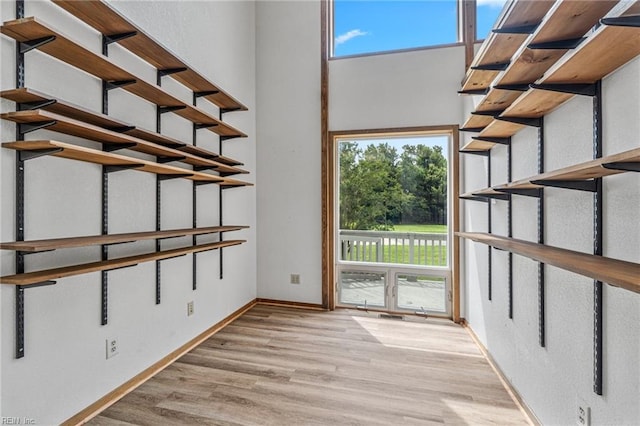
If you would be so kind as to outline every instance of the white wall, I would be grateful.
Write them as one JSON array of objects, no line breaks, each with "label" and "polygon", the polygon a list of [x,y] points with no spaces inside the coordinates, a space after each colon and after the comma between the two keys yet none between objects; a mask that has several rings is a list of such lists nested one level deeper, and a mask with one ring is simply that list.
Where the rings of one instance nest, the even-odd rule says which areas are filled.
[{"label": "white wall", "polygon": [[[320,97],[320,3],[315,1],[261,1],[256,3],[257,100],[258,212],[258,297],[263,298],[321,304],[321,187],[320,156],[321,152]],[[301,281],[299,285],[290,284],[290,274],[300,274]]]},{"label": "white wall", "polygon": [[[109,273],[109,325],[100,326],[100,273],[95,273],[60,279],[55,286],[26,290],[26,357],[14,360],[14,287],[3,285],[0,289],[2,336],[0,343],[1,416],[29,417],[41,424],[56,424],[66,419],[256,297],[256,212],[255,187],[224,191],[224,223],[250,225],[251,229],[228,234],[226,238],[248,239],[246,244],[224,250],[224,280],[219,280],[218,251],[198,254],[198,290],[191,291],[191,255],[162,262],[162,304],[155,305],[155,274],[153,262]],[[240,178],[255,183],[255,8],[253,2],[166,2],[114,2],[114,6],[131,20],[249,107],[250,111],[225,114],[224,119],[248,134],[248,138],[223,141],[224,154],[241,160],[251,173]],[[98,234],[100,230],[100,168],[96,165],[49,157],[28,161],[26,168],[26,239]],[[155,228],[155,176],[135,171],[125,171],[110,175],[109,198],[109,232],[147,231]],[[38,52],[27,53],[26,85],[99,112],[100,108],[100,81]],[[50,2],[26,1],[26,16],[35,15],[95,52],[101,52],[98,34]],[[173,180],[162,183],[162,229],[191,226],[191,181]],[[110,95],[110,114],[147,129],[155,129],[155,107],[125,92],[113,91]],[[1,241],[14,240],[13,193],[14,153],[4,148],[1,153]],[[27,256],[27,271],[99,260],[99,247],[88,247]],[[204,186],[198,189],[198,226],[218,224],[218,187]],[[155,83],[155,70],[115,44],[109,54],[118,64]],[[14,42],[3,36],[0,40],[2,59],[1,89],[14,88]],[[163,116],[163,133],[191,143],[191,123],[176,116]],[[115,257],[154,251],[153,241],[113,246],[109,254]],[[29,133],[27,139],[48,138],[99,147],[93,143],[46,131]],[[191,92],[165,77],[163,87],[187,102],[191,102]],[[217,136],[203,129],[198,134],[198,145],[217,151]],[[105,338],[118,338],[120,355],[105,361]],[[14,253],[2,251],[2,275],[14,273]],[[1,2],[2,21],[15,19],[14,2]],[[13,140],[15,132],[12,123],[2,122],[2,141]],[[191,245],[191,237],[164,241],[163,248]],[[198,106],[216,115],[218,109],[201,99]],[[186,302],[195,301],[195,315],[186,318]],[[13,103],[2,100],[2,112],[13,110]],[[199,242],[215,240],[216,236],[200,237]]]},{"label": "white wall", "polygon": [[[640,424],[640,329],[640,295],[604,284],[604,396],[592,393],[593,292],[591,279],[550,266],[546,266],[546,349],[538,345],[537,263],[514,254],[514,319],[508,319],[506,253],[493,250],[493,301],[487,301],[487,246],[466,241],[463,245],[466,260],[462,283],[467,294],[466,317],[474,331],[478,334],[510,381],[544,424],[554,425],[575,424],[577,399],[585,400],[592,410],[592,424]],[[604,178],[604,256],[640,263],[640,223],[637,219],[640,203],[640,175],[629,173]],[[640,59],[636,59],[603,80],[604,154],[609,155],[638,147],[640,104]],[[592,159],[592,103],[590,98],[576,97],[545,117],[545,170],[551,170]],[[592,252],[592,194],[559,189],[545,189],[545,237],[546,244],[586,252]],[[537,174],[537,130],[525,129],[513,137],[513,181]],[[536,200],[527,197],[513,196],[513,234],[516,238],[537,241]],[[486,187],[486,159],[469,154],[461,157],[465,175],[462,192]],[[487,204],[466,201],[463,227],[468,231],[486,232]],[[506,178],[506,147],[497,147],[492,150],[493,185],[504,183]],[[492,205],[493,231],[506,236],[506,203],[499,201]]]},{"label": "white wall", "polygon": [[329,130],[346,130],[456,124],[462,119],[461,102],[457,92],[464,74],[464,46],[431,49],[331,60],[329,64]]}]

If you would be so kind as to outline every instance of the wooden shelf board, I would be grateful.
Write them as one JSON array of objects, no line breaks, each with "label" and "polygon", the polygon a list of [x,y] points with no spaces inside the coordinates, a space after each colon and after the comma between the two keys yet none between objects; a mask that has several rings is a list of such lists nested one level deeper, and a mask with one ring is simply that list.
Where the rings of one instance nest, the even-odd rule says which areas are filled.
[{"label": "wooden shelf board", "polygon": [[475,115],[472,114],[463,125],[462,128],[474,128],[485,127],[490,124],[493,120],[493,116]]},{"label": "wooden shelf board", "polygon": [[66,277],[95,272],[131,266],[141,263],[150,261],[166,259],[191,253],[194,253],[242,244],[246,240],[231,240],[218,242],[168,250],[122,258],[58,268],[12,275],[0,277],[0,283],[26,286]]},{"label": "wooden shelf board", "polygon": [[538,0],[534,1],[524,0],[515,0],[510,3],[509,4],[508,8],[503,15],[498,18],[497,28],[510,28],[536,24],[542,21],[543,18],[554,4],[554,0]]},{"label": "wooden shelf board", "polygon": [[[504,63],[510,61],[515,52],[529,36],[525,34],[504,34],[491,33],[484,41],[471,66]],[[498,20],[497,28],[508,28],[536,24],[540,22],[553,4],[553,1],[537,1],[533,2],[520,0],[510,2]],[[495,71],[469,70],[462,85],[462,90],[483,89],[489,87],[500,72]]]},{"label": "wooden shelf board", "polygon": [[613,259],[564,249],[485,233],[477,233],[457,232],[457,236],[485,244],[517,254],[544,263],[617,286],[636,293],[640,293],[640,264]]},{"label": "wooden shelf board", "polygon": [[608,169],[601,165],[608,163],[618,163],[623,162],[640,163],[640,148],[635,148],[624,152],[603,157],[598,159],[585,162],[534,176],[505,185],[500,186],[495,188],[541,188],[542,186],[531,183],[532,181],[547,180],[556,180],[577,181],[586,180],[624,173],[622,170]]},{"label": "wooden shelf board", "polygon": [[487,151],[491,149],[495,146],[495,143],[491,142],[481,141],[473,139],[466,144],[460,149],[462,150],[477,151]]},{"label": "wooden shelf board", "polygon": [[480,102],[476,107],[476,111],[483,112],[490,111],[505,110],[517,99],[521,96],[523,92],[510,90],[491,88],[489,92]]},{"label": "wooden shelf board", "polygon": [[[19,88],[0,92],[0,96],[6,99],[19,103],[25,103],[51,101],[56,101],[51,105],[43,106],[42,109],[87,123],[108,129],[124,128],[132,126],[129,124],[115,119],[107,115],[91,111],[80,106],[28,88]],[[142,139],[165,146],[179,148],[186,144],[172,138],[150,131],[137,127],[133,129],[123,132],[124,133]]]},{"label": "wooden shelf board", "polygon": [[170,75],[194,92],[216,91],[220,93],[205,96],[205,98],[222,108],[235,109],[246,111],[247,107],[227,93],[218,86],[209,81],[201,74],[189,66],[183,61],[104,2],[94,0],[86,1],[53,0],[56,4],[97,30],[107,36],[136,31],[137,35],[118,41],[120,45],[151,64],[158,69],[163,70],[169,69],[188,68],[184,71]]},{"label": "wooden shelf board", "polygon": [[536,89],[531,89],[515,101],[504,113],[505,116],[535,118],[542,117],[555,109],[575,95]]},{"label": "wooden shelf board", "polygon": [[498,120],[493,120],[485,129],[480,132],[479,137],[511,137],[520,130],[525,127],[524,125]]},{"label": "wooden shelf board", "polygon": [[90,74],[107,81],[128,81],[135,80],[135,83],[124,86],[121,88],[159,106],[176,107],[184,107],[182,109],[174,111],[175,114],[195,123],[202,124],[210,124],[209,130],[223,136],[246,137],[244,133],[217,119],[197,108],[176,98],[160,87],[140,79],[118,66],[105,56],[96,54],[72,41],[42,22],[32,17],[5,22],[0,28],[0,32],[19,41],[27,41],[52,36],[56,36],[55,40],[38,47],[39,50]]},{"label": "wooden shelf board", "polygon": [[584,36],[617,2],[617,0],[606,0],[595,2],[589,0],[559,1],[550,9],[534,34],[522,46],[514,55],[514,59],[509,67],[497,80],[497,84],[526,84],[535,82],[559,59],[570,49],[529,49],[527,45],[556,41],[577,39]]},{"label": "wooden shelf board", "polygon": [[24,141],[6,142],[2,144],[3,147],[20,151],[32,151],[48,149],[61,148],[61,151],[49,154],[58,157],[108,166],[138,166],[134,170],[164,175],[177,175],[190,174],[184,178],[196,181],[202,181],[213,182],[223,185],[231,185],[246,186],[252,184],[231,179],[163,164],[153,162],[102,151],[62,142],[50,140],[32,140]]},{"label": "wooden shelf board", "polygon": [[[588,84],[593,83],[603,78],[633,58],[640,54],[640,30],[628,27],[621,27],[601,26],[584,42],[573,51],[568,53],[552,67],[548,70],[546,74],[538,83],[543,84]],[[527,92],[513,103],[505,112],[504,116],[521,117],[540,117],[551,112],[574,96],[570,94],[534,89]],[[633,6],[640,9],[640,3],[636,2]]]},{"label": "wooden shelf board", "polygon": [[215,159],[216,162],[224,164],[231,166],[236,166],[243,165],[243,163],[234,159],[211,152],[198,146],[188,144],[178,149],[181,151],[187,152],[204,158],[210,158]]},{"label": "wooden shelf board", "polygon": [[[0,92],[0,97],[19,103],[41,102],[46,101],[55,100],[54,104],[42,108],[42,109],[87,123],[108,129],[123,128],[131,126],[130,124],[115,119],[109,116],[95,112],[74,104],[29,88],[20,88],[7,90]],[[137,127],[122,133],[141,139],[161,145],[178,149],[206,159],[213,159],[218,163],[233,166],[243,165],[243,163],[228,157],[222,156],[199,147],[195,147],[164,135]]]},{"label": "wooden shelf board", "polygon": [[549,11],[540,26],[534,34],[530,43],[543,43],[561,40],[567,40],[576,39],[582,37],[598,23],[599,19],[608,13],[620,0],[600,0],[596,2],[589,0],[558,1]]},{"label": "wooden shelf board", "polygon": [[593,83],[605,77],[640,54],[640,32],[637,28],[609,26],[604,25],[599,28],[584,42],[574,50],[570,52],[560,61],[546,73],[539,83],[550,84],[570,83],[574,84],[583,83]]},{"label": "wooden shelf board", "polygon": [[187,157],[178,161],[197,166],[212,166],[218,171],[226,173],[243,173],[244,171],[210,159],[200,157],[191,153],[163,146],[125,134],[109,130],[50,112],[42,110],[27,110],[0,114],[0,118],[18,123],[35,123],[54,120],[57,122],[45,129],[82,138],[101,143],[120,144],[136,143],[136,145],[128,149],[160,157]]},{"label": "wooden shelf board", "polygon": [[497,190],[508,189],[539,189],[543,187],[540,185],[533,184],[527,179],[521,180],[515,181],[507,184],[499,185],[494,186]]},{"label": "wooden shelf board", "polygon": [[61,238],[0,243],[0,249],[28,252],[32,253],[60,249],[72,248],[108,244],[114,244],[160,238],[168,238],[197,235],[202,235],[214,233],[235,231],[248,228],[248,226],[214,226],[212,227],[176,229],[169,230],[129,233]]}]

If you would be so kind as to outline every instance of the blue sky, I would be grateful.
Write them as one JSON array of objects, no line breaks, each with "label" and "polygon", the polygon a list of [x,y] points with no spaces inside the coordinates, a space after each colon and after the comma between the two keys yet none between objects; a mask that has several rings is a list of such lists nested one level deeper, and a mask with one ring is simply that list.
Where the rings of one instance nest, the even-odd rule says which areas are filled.
[{"label": "blue sky", "polygon": [[[339,56],[411,48],[433,45],[454,43],[458,41],[457,28],[457,0],[334,0],[334,55]],[[506,0],[478,0],[477,19],[478,37],[482,39],[489,33]]]}]

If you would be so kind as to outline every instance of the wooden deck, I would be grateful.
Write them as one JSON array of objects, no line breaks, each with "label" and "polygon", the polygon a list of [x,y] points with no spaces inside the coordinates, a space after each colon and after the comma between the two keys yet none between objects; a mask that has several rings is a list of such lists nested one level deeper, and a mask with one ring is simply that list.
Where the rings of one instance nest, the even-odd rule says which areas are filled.
[{"label": "wooden deck", "polygon": [[347,310],[321,312],[265,306],[257,306],[92,420],[91,425],[318,425],[483,424],[531,424],[511,398],[499,379],[465,329],[449,321],[409,317],[404,321],[378,318],[377,315]]}]

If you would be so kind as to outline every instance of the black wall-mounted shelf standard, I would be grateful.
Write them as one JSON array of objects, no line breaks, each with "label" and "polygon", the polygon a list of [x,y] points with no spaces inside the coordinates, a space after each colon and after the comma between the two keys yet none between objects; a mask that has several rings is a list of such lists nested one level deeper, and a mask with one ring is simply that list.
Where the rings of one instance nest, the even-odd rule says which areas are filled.
[{"label": "black wall-mounted shelf standard", "polygon": [[[100,55],[83,47],[34,17],[25,18],[24,0],[16,0],[16,20],[3,23],[0,32],[16,40],[16,88],[2,91],[1,96],[16,103],[16,111],[2,114],[2,118],[17,123],[15,140],[2,143],[3,147],[16,150],[15,195],[15,241],[0,244],[0,249],[15,251],[15,274],[0,277],[0,283],[16,285],[16,358],[24,358],[25,308],[24,289],[52,285],[60,278],[101,271],[101,325],[108,323],[109,270],[132,267],[141,262],[153,261],[157,263],[156,303],[160,303],[160,261],[191,254],[193,258],[193,290],[196,290],[196,253],[242,244],[244,240],[221,241],[223,233],[244,229],[248,226],[222,226],[222,190],[253,185],[228,176],[249,173],[241,168],[242,162],[221,155],[221,147],[214,153],[196,145],[197,130],[205,129],[218,135],[218,142],[247,136],[221,119],[224,112],[246,111],[247,107],[185,63],[102,1],[58,1],[54,2],[100,32],[102,36],[102,51]],[[102,168],[101,189],[101,235],[83,236],[57,239],[25,241],[25,168],[28,161],[45,156],[53,156],[96,164]],[[98,113],[25,87],[25,54],[37,49],[101,80],[102,112]],[[156,175],[156,231],[119,234],[109,234],[109,174],[127,170],[145,171]],[[188,179],[193,181],[193,229],[161,230],[161,183],[170,179]],[[109,93],[114,90],[124,90],[156,105],[157,131],[152,132],[109,116]],[[25,255],[88,245],[101,245],[100,261],[84,264],[25,273]],[[214,183],[220,187],[220,226],[199,228],[196,223],[197,207],[197,187]],[[157,84],[151,84],[121,68],[108,58],[109,45],[118,43],[157,69]],[[167,113],[173,113],[193,123],[193,136],[190,144],[161,134],[161,117]],[[109,259],[109,245],[156,239],[156,252],[115,259]],[[56,140],[25,140],[25,135],[43,129],[100,143],[102,151]],[[185,103],[160,87],[163,76],[169,76],[193,91],[193,103]],[[191,246],[177,249],[161,250],[161,239],[191,236]],[[205,98],[218,108],[217,118],[197,107],[197,98]],[[123,154],[122,150],[132,150],[155,156],[155,161],[143,160]],[[199,244],[196,236],[217,233],[219,241]],[[169,163],[185,162],[189,169]]]},{"label": "black wall-mounted shelf standard", "polygon": [[[483,201],[499,199],[508,201],[508,237],[491,235],[491,202],[488,211],[489,234],[463,233],[458,235],[497,248],[526,256],[538,261],[539,344],[546,347],[545,263],[594,278],[593,371],[593,392],[603,395],[603,281],[636,292],[640,292],[640,264],[603,258],[603,177],[615,174],[640,171],[640,148],[603,157],[602,79],[640,54],[640,1],[623,2],[611,1],[595,2],[567,1],[537,2],[539,7],[546,2],[550,7],[536,20],[538,24],[514,33],[499,26],[482,46],[460,93],[482,94],[482,99],[463,127],[480,133],[462,148],[460,152],[489,156],[495,144],[507,145],[508,182],[461,195],[463,199]],[[544,149],[545,145],[544,116],[576,95],[593,97],[593,160],[548,172],[544,172]],[[544,189],[548,187],[591,192],[593,196],[593,256],[545,246]],[[537,128],[538,135],[538,176],[511,182],[511,137],[526,126]],[[512,238],[512,194],[537,198],[537,243],[519,241]],[[510,2],[504,20],[526,7],[533,7],[532,2],[518,0]],[[509,262],[509,318],[513,317],[511,256]],[[499,35],[518,34],[511,42],[521,46],[505,48]],[[490,81],[482,80],[482,72],[492,72]],[[501,64],[482,62],[499,56]],[[491,294],[491,260],[489,256],[489,294]],[[620,268],[607,273],[597,269]],[[487,176],[491,183],[491,165]],[[597,29],[589,32],[598,23]]]}]

